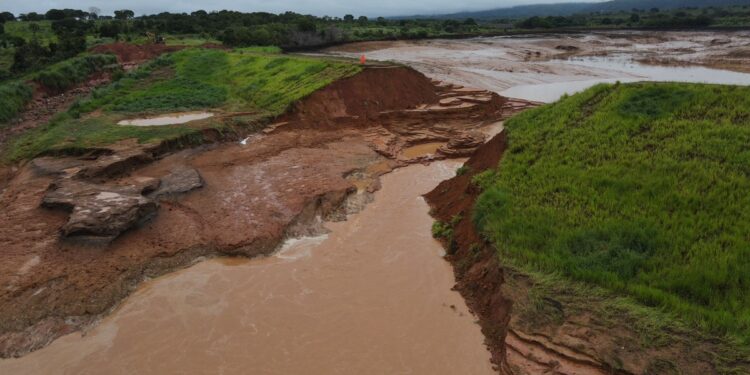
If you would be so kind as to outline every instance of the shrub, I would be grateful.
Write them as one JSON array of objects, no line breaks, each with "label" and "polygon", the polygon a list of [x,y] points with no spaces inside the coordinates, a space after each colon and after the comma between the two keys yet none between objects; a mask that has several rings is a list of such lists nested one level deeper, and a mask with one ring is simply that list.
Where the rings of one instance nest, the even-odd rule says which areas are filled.
[{"label": "shrub", "polygon": [[439,221],[435,221],[432,226],[432,234],[434,238],[438,238],[451,239],[452,237],[453,231],[450,225],[446,223]]},{"label": "shrub", "polygon": [[109,65],[117,63],[116,56],[108,54],[99,54],[95,55],[87,55],[69,59],[51,66],[37,73],[33,76],[33,80],[46,88],[57,91],[63,91],[77,84],[85,81],[92,74],[101,71]]},{"label": "shrub", "polygon": [[0,85],[0,123],[7,122],[16,116],[32,98],[33,90],[28,84],[21,82],[11,82]]}]

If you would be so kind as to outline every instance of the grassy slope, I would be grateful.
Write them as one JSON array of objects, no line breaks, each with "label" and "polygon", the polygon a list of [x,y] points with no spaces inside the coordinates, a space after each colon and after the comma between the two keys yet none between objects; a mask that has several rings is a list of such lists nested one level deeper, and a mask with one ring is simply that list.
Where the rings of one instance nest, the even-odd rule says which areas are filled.
[{"label": "grassy slope", "polygon": [[0,126],[16,116],[32,98],[33,90],[30,85],[22,82],[7,82],[9,83],[0,84]]},{"label": "grassy slope", "polygon": [[52,65],[38,72],[26,76],[17,81],[8,81],[0,84],[0,125],[14,118],[26,105],[32,98],[33,88],[26,81],[34,81],[52,90],[63,91],[87,80],[90,75],[116,63],[116,57],[112,55],[95,54],[93,55],[85,54]]},{"label": "grassy slope", "polygon": [[647,83],[596,87],[548,106],[522,114],[507,123],[510,147],[499,171],[485,173],[476,181],[485,189],[475,206],[474,221],[494,242],[505,260],[529,270],[559,274],[566,278],[591,283],[632,296],[641,304],[663,308],[691,323],[750,342],[750,193],[750,87]]},{"label": "grassy slope", "polygon": [[[216,119],[194,125],[150,127],[120,126],[115,123],[121,119],[140,115],[199,109],[223,112],[250,112],[249,119],[257,122],[271,118],[282,113],[294,102],[338,79],[354,74],[361,69],[357,65],[312,58],[286,56],[267,52],[272,50],[245,49],[232,52],[206,49],[187,49],[159,58],[138,71],[130,73],[117,82],[94,92],[91,97],[74,105],[69,112],[57,116],[49,125],[28,133],[11,144],[5,158],[11,160],[25,159],[44,153],[101,146],[126,138],[137,138],[142,142],[155,142],[194,134],[199,136],[201,127],[222,128],[225,124]],[[238,120],[240,124],[249,118],[246,114]],[[86,115],[96,110],[96,116]]]}]

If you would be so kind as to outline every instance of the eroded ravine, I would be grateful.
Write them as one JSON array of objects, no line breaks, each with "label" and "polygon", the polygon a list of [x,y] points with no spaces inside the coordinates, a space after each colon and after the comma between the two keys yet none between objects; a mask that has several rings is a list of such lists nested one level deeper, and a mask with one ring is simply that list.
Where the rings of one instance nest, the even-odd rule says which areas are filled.
[{"label": "eroded ravine", "polygon": [[429,209],[421,196],[443,180],[454,175],[459,161],[440,161],[428,165],[414,165],[397,170],[382,177],[382,189],[375,193],[375,199],[362,212],[350,216],[347,221],[325,224],[332,231],[324,236],[293,241],[274,256],[249,260],[210,260],[181,271],[147,282],[118,309],[84,336],[74,333],[58,340],[48,347],[21,358],[0,362],[0,373],[64,373],[68,374],[131,373],[218,373],[289,374],[313,373],[328,374],[488,374],[493,372],[480,330],[459,294],[451,289],[454,284],[451,266],[442,259],[443,248],[431,237]]},{"label": "eroded ravine", "polygon": [[[182,307],[154,312],[143,317],[144,322],[159,320],[158,328],[117,330],[140,333],[114,354],[105,350],[120,341],[106,341],[116,330],[106,324],[114,306],[130,306],[130,294],[143,282],[220,255],[254,257],[273,253],[284,238],[321,234],[319,217],[336,222],[366,206],[381,187],[381,176],[396,168],[438,159],[467,156],[500,127],[500,121],[534,104],[507,100],[489,92],[434,82],[409,68],[373,67],[321,90],[296,105],[295,109],[261,132],[233,141],[177,151],[157,145],[142,145],[132,141],[119,142],[93,157],[40,157],[20,167],[0,196],[0,203],[7,208],[0,215],[0,246],[6,251],[0,263],[0,357],[22,357],[0,361],[0,373],[12,365],[15,372],[57,373],[56,367],[34,368],[48,364],[70,365],[77,374],[75,357],[84,362],[118,363],[119,358],[140,345],[149,346],[149,334],[171,338],[162,342],[177,360],[194,357],[177,351],[186,333],[169,333],[169,325],[185,321],[181,316],[225,306],[213,291],[204,293],[205,297],[186,296]],[[480,335],[470,347],[458,338],[463,337],[441,321],[432,335],[450,333],[443,339],[414,336],[431,344],[407,340],[405,325],[398,324],[400,345],[386,340],[386,348],[371,349],[369,342],[377,343],[386,328],[358,333],[352,330],[377,319],[352,313],[350,329],[338,332],[338,351],[348,352],[351,342],[358,343],[367,363],[380,359],[389,366],[425,366],[409,364],[410,356],[424,359],[435,341],[444,341],[431,358],[452,358],[439,350],[472,353],[471,366],[491,369]],[[232,348],[230,336],[211,336],[213,328],[198,319],[186,332],[200,331],[208,354]],[[392,301],[393,297],[379,289],[366,289],[386,279],[363,279],[359,292],[347,278],[332,282],[351,292],[346,302],[356,301],[363,294]],[[431,237],[427,215],[418,230],[410,230],[396,204],[394,218],[383,221],[407,238],[417,232],[439,252]],[[437,307],[423,300],[422,318],[410,320],[416,328],[428,312],[443,307],[471,324],[472,320],[456,299],[444,298]],[[406,187],[425,187],[411,195],[415,198],[455,171],[454,165],[448,175],[412,176]],[[96,340],[74,345],[58,358],[53,349],[79,334],[75,331],[94,329]],[[414,288],[417,295],[427,295],[427,281],[418,277],[388,286],[394,290]],[[359,227],[362,237],[379,249],[381,239],[393,236],[389,233],[370,232],[371,224]],[[452,279],[448,265],[442,264],[445,279],[431,286],[430,291],[451,293]],[[92,220],[88,213],[143,212],[144,217],[118,216]],[[410,295],[383,314],[392,321],[401,314],[399,305],[420,299]],[[327,359],[343,368],[363,366],[340,357]],[[370,299],[360,304],[371,311],[388,303]],[[277,281],[282,288],[293,272],[280,270]],[[242,356],[226,357],[225,365],[245,364]],[[425,272],[417,262],[407,263],[411,275]],[[291,348],[294,335],[276,340]],[[293,316],[275,325],[281,329],[295,321]],[[285,368],[265,363],[266,372]],[[243,294],[226,297],[241,304]],[[148,303],[163,309],[162,300]],[[248,338],[237,332],[239,342]],[[458,367],[468,363],[456,358]],[[411,185],[422,180],[429,185]],[[58,207],[76,207],[66,212]],[[290,314],[301,309],[289,307]]]}]

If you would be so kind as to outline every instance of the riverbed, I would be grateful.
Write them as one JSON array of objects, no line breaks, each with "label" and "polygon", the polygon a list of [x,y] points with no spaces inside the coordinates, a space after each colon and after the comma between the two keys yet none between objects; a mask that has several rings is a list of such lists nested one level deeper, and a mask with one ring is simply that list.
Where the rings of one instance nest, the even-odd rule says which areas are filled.
[{"label": "riverbed", "polygon": [[[750,32],[663,32],[658,34],[634,31],[613,31],[608,32],[581,34],[555,34],[543,36],[494,37],[457,40],[439,40],[354,43],[329,49],[326,54],[356,58],[363,54],[372,61],[389,61],[406,64],[433,78],[470,87],[493,91],[503,96],[546,103],[552,102],[567,94],[573,94],[600,83],[655,81],[693,82],[723,84],[750,85],[750,75],[745,66],[749,66],[746,61],[732,57],[731,51],[750,49]],[[724,65],[735,67],[738,71],[723,70]]]}]

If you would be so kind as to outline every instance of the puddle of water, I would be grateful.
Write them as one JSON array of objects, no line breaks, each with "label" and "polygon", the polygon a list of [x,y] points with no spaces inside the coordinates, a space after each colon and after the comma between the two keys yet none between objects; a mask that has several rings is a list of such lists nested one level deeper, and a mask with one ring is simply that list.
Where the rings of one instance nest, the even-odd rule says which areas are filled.
[{"label": "puddle of water", "polygon": [[182,124],[192,121],[200,120],[212,117],[215,115],[209,112],[192,112],[188,113],[174,114],[149,118],[123,120],[118,122],[117,125],[140,126],[158,126]]},{"label": "puddle of water", "polygon": [[429,209],[421,196],[443,180],[453,176],[461,161],[441,161],[428,166],[416,165],[397,170],[383,177],[383,189],[375,193],[375,201],[346,221],[326,224],[331,231],[328,235],[285,242],[284,249],[274,256],[237,262],[226,259],[213,259],[145,283],[113,313],[84,336],[76,333],[60,338],[47,347],[21,358],[0,361],[0,373],[21,374],[290,374],[494,374],[480,329],[459,294],[451,289],[455,282],[451,267],[441,256],[443,247],[431,237]]},{"label": "puddle of water", "polygon": [[403,156],[407,159],[412,159],[424,156],[434,155],[441,146],[446,144],[443,142],[432,142],[428,143],[420,144],[405,148],[402,152],[402,156]]},{"label": "puddle of water", "polygon": [[688,67],[656,66],[642,64],[632,61],[631,56],[624,55],[620,56],[594,57],[577,58],[565,61],[554,61],[547,64],[566,64],[591,68],[598,72],[605,72],[605,74],[620,78],[608,78],[584,79],[575,81],[547,83],[515,86],[500,93],[502,95],[510,97],[549,103],[557,100],[565,94],[572,94],[583,91],[597,84],[602,83],[649,81],[668,82],[685,82],[738,85],[750,85],[750,74],[717,69],[693,66]]}]

